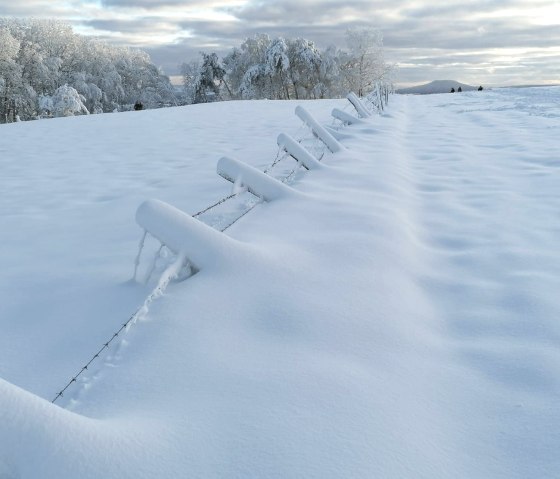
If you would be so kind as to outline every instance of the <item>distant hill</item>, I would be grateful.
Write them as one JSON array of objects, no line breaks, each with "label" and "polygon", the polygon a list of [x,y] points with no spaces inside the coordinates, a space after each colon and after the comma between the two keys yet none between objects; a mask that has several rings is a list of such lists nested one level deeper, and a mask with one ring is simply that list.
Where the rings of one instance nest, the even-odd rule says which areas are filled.
[{"label": "distant hill", "polygon": [[436,80],[426,84],[396,90],[396,93],[403,94],[425,94],[448,93],[454,88],[456,92],[460,86],[463,91],[468,91],[477,90],[478,87],[476,87],[458,82],[453,80]]}]

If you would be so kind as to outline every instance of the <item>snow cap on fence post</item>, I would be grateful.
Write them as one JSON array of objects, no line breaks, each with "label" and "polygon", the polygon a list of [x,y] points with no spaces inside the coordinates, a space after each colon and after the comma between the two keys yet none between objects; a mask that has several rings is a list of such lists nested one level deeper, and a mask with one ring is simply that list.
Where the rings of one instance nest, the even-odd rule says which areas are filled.
[{"label": "snow cap on fence post", "polygon": [[249,192],[261,198],[265,201],[270,201],[291,195],[295,192],[293,189],[281,182],[257,169],[251,166],[229,157],[222,157],[217,164],[217,173],[225,179],[234,183],[238,183],[247,188]]},{"label": "snow cap on fence post", "polygon": [[295,159],[303,164],[303,166],[310,170],[314,169],[318,169],[322,167],[321,163],[299,143],[287,134],[281,133],[277,139],[278,146],[284,150]]},{"label": "snow cap on fence post", "polygon": [[352,115],[337,108],[333,108],[331,115],[336,119],[340,120],[341,121],[345,124],[356,124],[363,123],[363,120],[356,117]]},{"label": "snow cap on fence post", "polygon": [[201,269],[238,246],[237,242],[226,235],[205,224],[171,205],[159,200],[152,199],[144,202],[140,205],[136,213],[136,221],[141,228],[143,228],[177,254],[184,254],[189,261],[196,267]]},{"label": "snow cap on fence post", "polygon": [[354,92],[350,92],[347,96],[348,101],[352,104],[361,118],[366,118],[371,116],[370,112],[366,108],[361,100]]},{"label": "snow cap on fence post", "polygon": [[344,148],[325,128],[321,126],[313,116],[302,107],[298,105],[295,110],[296,115],[305,123],[310,127],[313,132],[327,147],[332,153],[334,153],[345,150]]}]

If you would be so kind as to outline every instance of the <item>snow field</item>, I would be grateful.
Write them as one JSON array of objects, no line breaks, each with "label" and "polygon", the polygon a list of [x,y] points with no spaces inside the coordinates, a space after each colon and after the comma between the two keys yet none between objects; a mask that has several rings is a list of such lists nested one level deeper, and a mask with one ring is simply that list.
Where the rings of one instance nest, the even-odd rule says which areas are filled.
[{"label": "snow field", "polygon": [[[69,402],[72,414],[4,381],[0,382],[0,472],[10,477],[122,477],[387,477],[554,477],[558,468],[558,324],[558,159],[555,139],[560,128],[557,87],[422,97],[393,97],[387,113],[345,128],[344,151],[322,157],[326,167],[296,176],[291,186],[302,194],[259,205],[228,230],[228,236],[244,246],[180,284],[173,284],[128,334],[121,348]],[[100,155],[83,155],[83,178],[57,142],[43,155],[53,162],[40,163],[34,155],[37,132],[32,132],[17,161],[6,161],[11,177],[3,189],[14,207],[3,205],[4,248],[1,302],[8,308],[1,318],[0,376],[46,398],[64,372],[63,362],[83,359],[85,335],[92,345],[118,322],[116,310],[132,310],[153,286],[127,283],[140,235],[132,214],[148,193],[185,211],[196,211],[230,191],[215,175],[216,158],[232,153],[260,169],[275,155],[274,136],[293,122],[293,106],[278,101],[206,105],[187,119],[190,108],[105,117],[96,127],[99,152],[110,140],[122,163],[110,177],[118,196],[105,202],[84,195],[90,187],[94,198],[107,195],[106,173],[96,172]],[[62,124],[89,139],[92,117],[73,123],[64,119],[48,122],[51,137]],[[54,174],[53,161],[63,181],[34,189],[24,188],[29,176]],[[304,106],[323,121],[337,102],[310,102]],[[191,132],[188,159],[183,154],[184,140],[175,138],[179,127]],[[25,297],[41,298],[46,306],[31,309]],[[0,139],[0,150],[18,142],[7,136]],[[231,151],[208,152],[223,141]],[[236,125],[236,135],[222,130],[224,124]],[[163,182],[148,189],[153,175]],[[68,191],[79,180],[86,188]],[[76,321],[80,334],[66,329]],[[253,143],[243,146],[248,131]],[[61,302],[69,309],[53,310]],[[50,198],[48,207],[37,198]]]}]

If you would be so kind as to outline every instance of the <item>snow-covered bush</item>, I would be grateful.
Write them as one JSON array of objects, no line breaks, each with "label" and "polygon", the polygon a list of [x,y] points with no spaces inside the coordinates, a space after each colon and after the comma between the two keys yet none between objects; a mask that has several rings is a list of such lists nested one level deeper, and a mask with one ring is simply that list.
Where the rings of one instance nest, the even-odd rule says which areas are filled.
[{"label": "snow-covered bush", "polygon": [[52,96],[46,95],[40,95],[38,99],[39,113],[39,117],[48,117],[52,116],[52,113],[54,109]]},{"label": "snow-covered bush", "polygon": [[57,117],[68,116],[74,116],[74,114],[79,113],[90,114],[84,103],[86,99],[76,91],[73,87],[67,85],[63,85],[56,90],[52,98],[53,115]]}]

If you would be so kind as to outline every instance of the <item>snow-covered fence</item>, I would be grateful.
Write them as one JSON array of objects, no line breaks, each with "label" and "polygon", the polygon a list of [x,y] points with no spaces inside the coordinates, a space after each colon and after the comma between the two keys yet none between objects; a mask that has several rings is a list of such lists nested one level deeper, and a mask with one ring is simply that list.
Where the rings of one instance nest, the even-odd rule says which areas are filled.
[{"label": "snow-covered fence", "polygon": [[236,241],[178,209],[164,202],[151,199],[141,204],[136,213],[136,221],[139,226],[156,238],[177,254],[185,257],[195,268],[199,269],[213,262],[227,251],[235,248]]},{"label": "snow-covered fence", "polygon": [[360,99],[354,92],[350,92],[347,96],[348,101],[353,105],[357,112],[361,119],[362,118],[367,118],[371,116],[371,114],[367,109]]},{"label": "snow-covered fence", "polygon": [[365,98],[372,108],[378,112],[382,112],[385,108],[388,103],[389,97],[391,90],[390,86],[386,83],[382,82],[377,82],[374,88]]},{"label": "snow-covered fence", "polygon": [[[174,220],[170,221],[170,205],[165,206],[161,203],[143,203],[137,213],[137,220],[140,226],[150,233],[177,254],[185,251],[178,238],[190,228],[187,224],[196,224],[196,218],[238,196],[240,192],[247,191],[256,197],[244,212],[218,231],[223,232],[246,214],[261,201],[270,201],[294,195],[298,193],[286,184],[300,166],[310,170],[321,168],[322,152],[317,159],[302,144],[286,134],[282,133],[277,138],[279,150],[276,159],[264,172],[230,157],[222,157],[217,164],[217,173],[234,184],[234,193],[217,201],[212,205],[190,216],[183,213],[183,219],[179,220],[180,215],[175,215]],[[333,154],[346,150],[339,141],[349,137],[333,128],[321,126],[317,120],[299,105],[294,112],[311,131],[314,136]],[[285,177],[279,180],[269,174],[273,167],[281,160],[289,155],[298,161],[297,166]],[[364,100],[380,111],[378,104],[370,99],[382,98],[376,85],[375,97],[369,96],[362,100],[352,93],[347,96],[351,104],[358,107],[364,116],[368,115]],[[351,124],[364,121],[340,110],[334,108],[333,115],[341,120],[343,124]],[[165,231],[173,223],[182,224],[172,235]],[[196,265],[197,261],[191,253],[186,255]],[[161,220],[156,219],[161,213],[166,219]],[[139,259],[138,255],[135,267],[135,277]],[[152,211],[148,216],[144,211],[148,210]],[[287,153],[283,157],[280,153]]]},{"label": "snow-covered fence", "polygon": [[313,134],[317,136],[333,154],[344,150],[344,147],[322,126],[319,123],[310,113],[301,106],[297,106],[295,110],[296,115],[312,130]]},{"label": "snow-covered fence", "polygon": [[[162,295],[170,282],[181,275],[188,277],[197,270],[217,262],[233,249],[243,247],[237,241],[222,233],[243,217],[262,201],[268,201],[299,194],[286,184],[302,165],[309,170],[321,167],[322,152],[317,159],[299,142],[285,134],[279,134],[277,141],[279,149],[276,158],[268,168],[263,172],[236,160],[226,157],[221,158],[217,166],[217,173],[233,182],[237,189],[243,191],[243,187],[256,196],[257,200],[248,201],[244,211],[227,224],[217,229],[210,226],[197,219],[206,213],[240,195],[238,190],[191,216],[174,207],[158,200],[149,200],[141,204],[136,213],[136,221],[144,231],[134,265],[134,280],[136,276],[144,243],[148,232],[162,243],[157,253],[160,254],[164,245],[176,254],[175,260],[165,268],[155,287],[140,306],[113,334],[55,396],[51,403],[56,403],[72,385],[89,370],[90,365],[139,319],[147,314],[151,303]],[[317,138],[333,153],[346,150],[338,141],[348,137],[336,129],[323,127],[306,111],[299,105],[296,109],[296,115],[311,129],[313,136]],[[298,162],[295,168],[281,181],[267,174],[279,161],[288,156],[295,158]],[[378,88],[374,95],[365,98],[377,111],[381,111],[386,100]],[[154,272],[155,258],[147,278]],[[357,121],[363,121],[345,112],[346,118],[351,117]]]},{"label": "snow-covered fence", "polygon": [[[341,123],[338,124],[344,126],[359,124],[371,117],[372,113],[382,113],[388,101],[390,90],[389,86],[384,83],[378,82],[370,93],[366,96],[362,98],[358,97],[354,92],[350,92],[347,96],[348,101],[358,115],[358,116],[339,108],[334,108],[331,113],[333,119]],[[344,139],[344,136],[339,134],[338,131],[331,128],[325,128],[338,140]]]},{"label": "snow-covered fence", "polygon": [[308,151],[299,143],[289,135],[282,133],[277,137],[277,143],[280,148],[286,152],[297,161],[301,162],[304,167],[309,170],[321,168],[321,163]]},{"label": "snow-covered fence", "polygon": [[283,197],[288,196],[294,192],[292,188],[270,176],[251,166],[229,157],[222,157],[219,161],[217,167],[217,173],[227,180],[243,188],[244,186],[251,193],[265,201],[271,201]]},{"label": "snow-covered fence", "polygon": [[342,122],[343,125],[349,125],[361,123],[363,122],[362,119],[356,117],[338,108],[334,108],[331,114],[334,118]]}]

